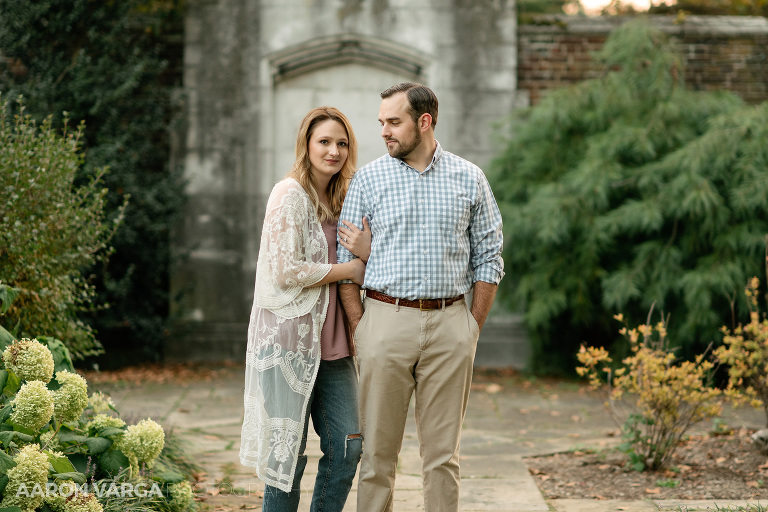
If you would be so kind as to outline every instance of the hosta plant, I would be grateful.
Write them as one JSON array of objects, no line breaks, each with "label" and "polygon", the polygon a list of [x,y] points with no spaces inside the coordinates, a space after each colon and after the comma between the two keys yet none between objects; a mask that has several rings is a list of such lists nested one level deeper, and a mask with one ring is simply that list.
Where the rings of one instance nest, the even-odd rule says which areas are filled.
[{"label": "hosta plant", "polygon": [[[592,387],[605,390],[607,397],[606,405],[611,416],[621,428],[624,443],[618,448],[628,455],[629,465],[636,470],[656,470],[668,465],[682,437],[694,423],[720,415],[721,405],[717,399],[721,392],[711,386],[711,375],[714,364],[705,354],[698,355],[694,361],[679,361],[670,348],[665,320],[650,326],[650,314],[648,322],[635,328],[623,327],[619,332],[628,339],[632,353],[618,364],[614,364],[608,352],[602,347],[581,346],[577,356],[581,366],[577,367],[577,374],[588,377]],[[616,315],[616,320],[623,321],[622,315]]]}]

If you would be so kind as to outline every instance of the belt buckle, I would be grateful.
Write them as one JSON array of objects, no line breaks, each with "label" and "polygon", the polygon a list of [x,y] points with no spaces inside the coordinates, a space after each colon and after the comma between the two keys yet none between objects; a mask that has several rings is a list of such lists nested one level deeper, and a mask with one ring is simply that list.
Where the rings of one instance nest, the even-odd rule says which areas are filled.
[{"label": "belt buckle", "polygon": [[420,311],[424,311],[423,304],[424,300],[423,299],[419,299],[419,307]]}]

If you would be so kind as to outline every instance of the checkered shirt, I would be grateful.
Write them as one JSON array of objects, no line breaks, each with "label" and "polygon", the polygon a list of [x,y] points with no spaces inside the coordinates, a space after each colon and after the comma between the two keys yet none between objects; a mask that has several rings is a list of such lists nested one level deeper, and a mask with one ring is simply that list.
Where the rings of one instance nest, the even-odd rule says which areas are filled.
[{"label": "checkered shirt", "polygon": [[[378,291],[403,299],[448,298],[468,292],[474,282],[479,281],[498,284],[504,274],[502,252],[502,219],[490,187],[481,169],[475,165],[441,148],[438,144],[430,165],[421,173],[401,160],[385,155],[364,166],[354,175],[339,218],[360,227],[363,216],[368,218],[372,233],[372,250],[366,269],[364,288]],[[350,261],[354,256],[339,243],[337,257],[339,263]]]}]

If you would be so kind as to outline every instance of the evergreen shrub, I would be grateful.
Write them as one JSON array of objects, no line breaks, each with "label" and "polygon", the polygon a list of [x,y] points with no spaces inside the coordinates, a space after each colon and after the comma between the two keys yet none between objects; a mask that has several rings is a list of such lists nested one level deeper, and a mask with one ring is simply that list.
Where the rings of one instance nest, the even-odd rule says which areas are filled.
[{"label": "evergreen shrub", "polygon": [[[85,185],[106,166],[110,171],[102,180],[108,191],[104,198],[108,218],[117,217],[127,195],[131,197],[122,225],[111,241],[115,251],[108,261],[95,262],[87,273],[93,276],[96,312],[80,316],[108,350],[115,350],[114,358],[130,363],[130,359],[161,360],[164,341],[171,335],[173,321],[170,315],[171,228],[179,222],[185,195],[180,166],[171,165],[171,148],[181,80],[183,41],[183,0],[127,0],[100,2],[84,0],[0,0],[0,90],[11,99],[23,94],[28,115],[40,122],[51,113],[57,126],[62,112],[67,111],[73,124],[86,123],[81,137],[83,163],[76,182]],[[110,358],[99,358],[101,366],[107,366]]]},{"label": "evergreen shrub", "polygon": [[489,177],[504,217],[506,275],[500,286],[500,296],[523,313],[533,348],[530,370],[541,373],[572,373],[579,344],[586,342],[608,347],[617,354],[629,354],[629,345],[611,329],[609,319],[619,310],[630,323],[641,324],[652,304],[670,318],[669,338],[681,347],[677,355],[690,360],[718,337],[718,327],[729,322],[732,306],[745,310],[740,291],[749,276],[758,274],[768,216],[768,104],[749,107],[731,93],[686,90],[680,59],[665,36],[640,20],[630,22],[613,31],[597,56],[605,65],[605,76],[550,93],[537,105],[516,115],[510,123],[510,142],[493,164]]}]

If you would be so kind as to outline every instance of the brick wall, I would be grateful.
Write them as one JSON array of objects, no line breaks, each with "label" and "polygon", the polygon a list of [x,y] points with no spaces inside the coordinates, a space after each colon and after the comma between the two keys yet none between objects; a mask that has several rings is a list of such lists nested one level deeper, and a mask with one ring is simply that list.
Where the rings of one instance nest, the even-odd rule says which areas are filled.
[{"label": "brick wall", "polygon": [[[768,19],[760,17],[710,16],[688,16],[679,24],[674,16],[650,16],[652,25],[671,36],[684,58],[688,88],[700,90],[729,89],[751,104],[768,100]],[[603,68],[591,58],[592,53],[600,49],[611,30],[629,20],[625,17],[595,17],[543,16],[537,19],[537,24],[518,26],[518,90],[527,92],[531,104],[536,104],[548,90],[587,79],[600,77]]]}]

